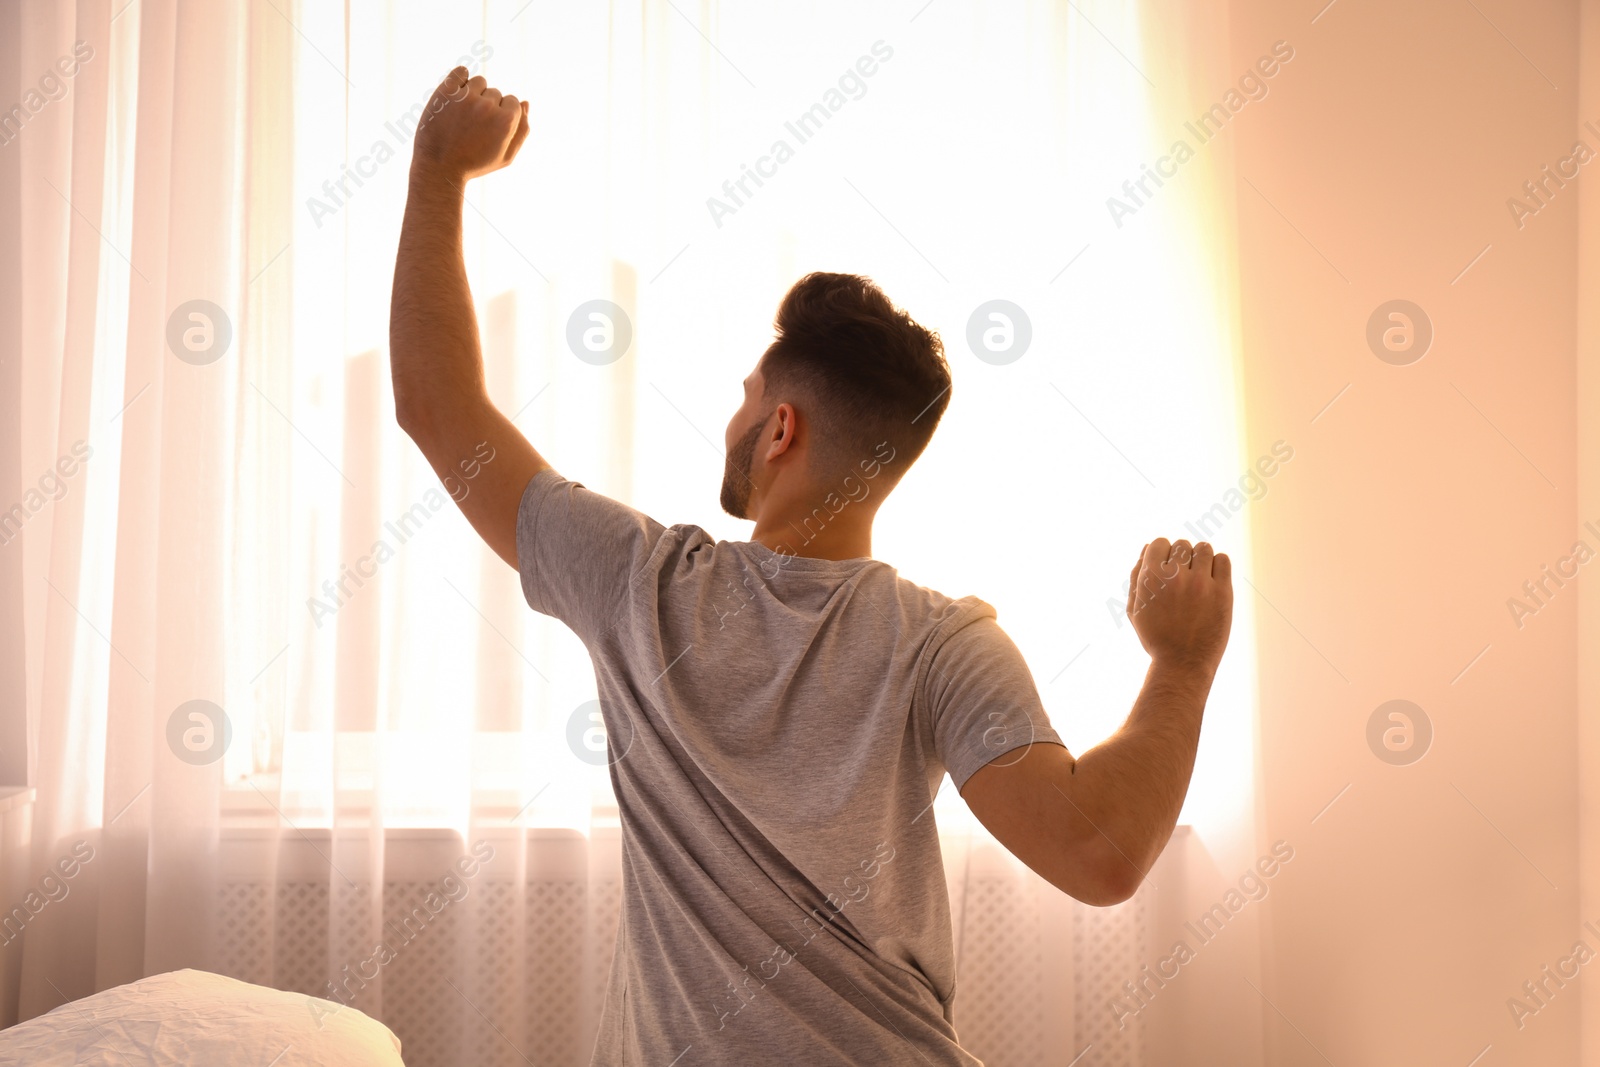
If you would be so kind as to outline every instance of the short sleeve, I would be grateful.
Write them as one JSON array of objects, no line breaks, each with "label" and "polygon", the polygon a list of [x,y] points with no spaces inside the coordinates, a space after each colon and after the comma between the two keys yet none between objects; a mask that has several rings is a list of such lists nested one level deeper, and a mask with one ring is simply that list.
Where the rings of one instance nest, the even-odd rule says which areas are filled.
[{"label": "short sleeve", "polygon": [[608,629],[621,609],[637,572],[649,561],[666,528],[644,514],[546,468],[529,480],[519,507],[516,540],[521,585],[526,600],[534,610],[561,620],[586,642]]},{"label": "short sleeve", "polygon": [[1033,678],[1019,649],[991,614],[974,619],[952,632],[938,648],[923,681],[936,752],[958,790],[976,770],[1012,751],[1032,743],[1063,743],[1049,722]]}]

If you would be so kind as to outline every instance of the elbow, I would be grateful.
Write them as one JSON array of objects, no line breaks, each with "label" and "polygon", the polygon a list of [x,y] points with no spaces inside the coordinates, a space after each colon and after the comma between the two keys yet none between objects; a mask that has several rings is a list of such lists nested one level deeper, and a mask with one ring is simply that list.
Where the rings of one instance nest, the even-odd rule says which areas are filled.
[{"label": "elbow", "polygon": [[426,386],[409,385],[404,388],[397,382],[394,391],[394,412],[396,422],[414,442],[423,447],[450,428],[468,425],[479,425],[495,413],[493,405],[485,393],[457,386],[453,383],[431,383]]},{"label": "elbow", "polygon": [[1095,899],[1083,902],[1098,907],[1108,907],[1124,903],[1132,898],[1144,882],[1145,874],[1137,869],[1129,862],[1119,857],[1119,864],[1101,874],[1096,888]]},{"label": "elbow", "polygon": [[1050,850],[1050,863],[1033,867],[1051,885],[1079,902],[1092,907],[1111,907],[1125,902],[1133,897],[1144,882],[1146,869],[1139,868],[1127,853],[1119,849],[1103,834],[1095,830],[1072,838],[1066,843]]},{"label": "elbow", "polygon": [[1096,907],[1111,907],[1128,901],[1135,895],[1144,882],[1148,868],[1140,868],[1125,854],[1116,850],[1102,837],[1098,842],[1092,859],[1081,873],[1080,884],[1067,891],[1082,903]]},{"label": "elbow", "polygon": [[415,399],[409,399],[397,394],[395,400],[395,419],[400,428],[415,441],[425,430],[427,419],[421,405]]}]

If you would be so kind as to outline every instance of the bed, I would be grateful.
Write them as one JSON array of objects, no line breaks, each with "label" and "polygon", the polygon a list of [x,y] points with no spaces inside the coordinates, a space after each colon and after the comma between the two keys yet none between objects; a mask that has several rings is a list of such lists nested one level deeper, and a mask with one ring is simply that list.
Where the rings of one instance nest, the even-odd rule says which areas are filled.
[{"label": "bed", "polygon": [[197,970],[180,970],[154,976],[83,998],[0,1032],[0,1066],[175,1067],[182,1064],[221,1067],[403,1067],[399,1040],[387,1027],[355,1009],[304,995],[267,988]]}]

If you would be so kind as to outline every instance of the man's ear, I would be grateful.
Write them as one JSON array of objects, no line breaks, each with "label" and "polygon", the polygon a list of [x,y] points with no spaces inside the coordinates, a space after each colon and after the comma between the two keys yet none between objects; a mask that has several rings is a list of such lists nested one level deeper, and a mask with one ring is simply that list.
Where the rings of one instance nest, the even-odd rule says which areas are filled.
[{"label": "man's ear", "polygon": [[798,428],[797,423],[797,413],[790,403],[784,402],[778,405],[773,413],[773,424],[769,434],[765,460],[770,463],[785,453],[796,444]]}]

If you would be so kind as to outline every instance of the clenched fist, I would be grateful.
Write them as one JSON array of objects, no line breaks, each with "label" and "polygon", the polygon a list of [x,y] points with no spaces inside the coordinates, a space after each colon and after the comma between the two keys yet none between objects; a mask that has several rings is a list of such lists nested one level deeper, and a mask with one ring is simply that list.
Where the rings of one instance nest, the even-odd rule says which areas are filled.
[{"label": "clenched fist", "polygon": [[465,66],[453,69],[435,90],[420,121],[414,138],[413,173],[461,184],[474,177],[500,169],[512,161],[528,134],[527,103],[490,87],[483,76],[469,77]]},{"label": "clenched fist", "polygon": [[1192,547],[1186,539],[1171,543],[1160,537],[1146,546],[1131,573],[1127,612],[1139,639],[1154,663],[1214,671],[1224,651],[1230,631],[1232,602],[1231,562],[1226,554],[1216,554],[1206,541]]}]

